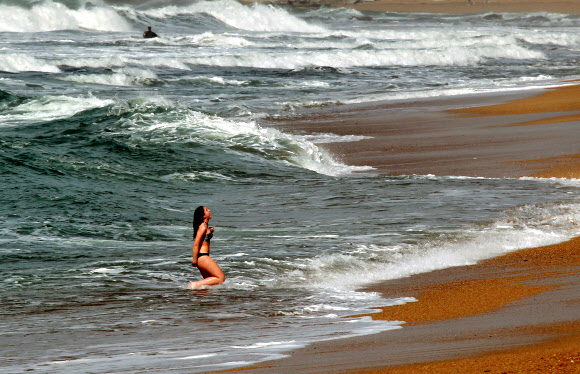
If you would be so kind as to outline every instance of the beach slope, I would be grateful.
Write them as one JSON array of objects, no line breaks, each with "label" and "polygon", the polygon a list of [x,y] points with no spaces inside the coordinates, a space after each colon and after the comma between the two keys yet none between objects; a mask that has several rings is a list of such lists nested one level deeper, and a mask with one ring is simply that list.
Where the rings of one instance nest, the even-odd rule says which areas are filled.
[{"label": "beach slope", "polygon": [[[386,298],[415,296],[417,302],[387,307],[368,316],[377,319],[406,322],[401,329],[360,337],[320,342],[292,352],[290,357],[249,368],[252,373],[471,373],[480,372],[503,373],[580,373],[580,238],[562,244],[518,251],[471,266],[451,268],[380,283],[365,290],[382,293]],[[378,103],[320,109],[290,120],[270,124],[297,133],[328,132],[343,135],[355,134],[370,136],[361,142],[329,144],[334,154],[341,154],[346,163],[375,166],[377,173],[388,175],[415,174],[458,175],[492,177],[518,177],[525,176],[571,178],[580,178],[580,122],[577,117],[580,112],[579,85],[568,85],[554,88],[497,95],[480,95],[396,103]]]}]

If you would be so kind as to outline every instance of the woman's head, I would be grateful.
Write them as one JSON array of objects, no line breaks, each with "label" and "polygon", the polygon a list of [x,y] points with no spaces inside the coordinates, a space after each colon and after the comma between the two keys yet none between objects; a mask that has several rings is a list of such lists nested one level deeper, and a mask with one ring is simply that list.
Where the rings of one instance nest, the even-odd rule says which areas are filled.
[{"label": "woman's head", "polygon": [[210,210],[204,206],[200,206],[195,209],[193,219],[193,231],[194,229],[193,237],[195,241],[195,239],[199,225],[207,218],[211,218]]}]

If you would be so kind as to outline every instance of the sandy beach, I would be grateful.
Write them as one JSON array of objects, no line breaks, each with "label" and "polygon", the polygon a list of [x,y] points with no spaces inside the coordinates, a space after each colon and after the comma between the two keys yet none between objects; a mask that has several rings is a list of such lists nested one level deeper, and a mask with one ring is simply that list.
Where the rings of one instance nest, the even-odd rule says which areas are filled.
[{"label": "sandy beach", "polygon": [[[0,23],[4,53],[0,53],[0,171],[3,189],[0,207],[0,359],[3,373],[152,373],[190,374],[232,369],[249,373],[579,373],[580,267],[578,259],[580,235],[580,0],[258,0],[100,0],[0,1]],[[192,267],[193,217],[199,205],[212,210],[211,256],[203,258],[209,267]],[[188,285],[218,272],[218,266],[227,278],[219,286],[193,290]],[[142,38],[149,26],[159,38]]]},{"label": "sandy beach", "polygon": [[[417,302],[387,307],[369,316],[376,319],[405,322],[400,329],[367,336],[321,342],[292,352],[290,357],[247,369],[253,373],[542,373],[580,373],[580,237],[562,244],[518,251],[471,266],[452,268],[385,282],[369,287],[367,291],[380,292],[387,298],[404,296],[417,298]],[[297,133],[331,132],[343,135],[356,134],[371,137],[358,142],[329,144],[329,149],[348,163],[374,166],[377,172],[386,175],[419,174],[507,177],[533,176],[537,177],[580,178],[580,166],[579,85],[567,83],[560,87],[495,95],[476,95],[395,103],[374,103],[312,110],[297,118],[272,124]]]},{"label": "sandy beach", "polygon": [[409,102],[363,104],[316,109],[300,117],[276,123],[286,131],[300,133],[328,132],[343,135],[357,134],[370,137],[361,141],[329,144],[326,148],[349,165],[373,166],[378,173],[386,175],[443,175],[495,177],[499,178],[529,176],[564,177],[577,177],[580,164],[578,142],[580,131],[577,125],[577,117],[580,112],[580,102],[576,100],[580,91],[580,85],[572,85],[555,88],[482,95],[458,96],[440,99],[428,99]]}]

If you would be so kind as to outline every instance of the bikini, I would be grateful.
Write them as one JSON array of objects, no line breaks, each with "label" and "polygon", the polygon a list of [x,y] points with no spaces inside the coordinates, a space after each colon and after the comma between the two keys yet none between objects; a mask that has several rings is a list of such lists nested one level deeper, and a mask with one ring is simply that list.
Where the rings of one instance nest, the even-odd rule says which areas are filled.
[{"label": "bikini", "polygon": [[[209,232],[211,233],[205,235],[203,241],[209,243],[213,236],[213,232]],[[198,258],[204,256],[209,256],[209,253],[198,253]],[[208,227],[209,230],[212,227]]]}]

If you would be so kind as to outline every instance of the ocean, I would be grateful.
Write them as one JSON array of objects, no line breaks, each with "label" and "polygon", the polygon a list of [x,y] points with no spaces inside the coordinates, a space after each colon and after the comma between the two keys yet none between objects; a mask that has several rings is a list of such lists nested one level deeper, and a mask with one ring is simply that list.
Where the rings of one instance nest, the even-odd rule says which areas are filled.
[{"label": "ocean", "polygon": [[[243,5],[232,0],[122,2],[71,0],[0,0],[0,8],[0,328],[0,358],[3,373],[195,373],[239,367],[282,356],[312,342],[404,328],[402,322],[349,317],[377,307],[411,302],[412,298],[385,299],[359,289],[372,283],[467,264],[519,249],[557,243],[580,234],[579,180],[523,178],[497,179],[439,175],[380,176],[369,167],[351,166],[324,149],[329,142],[357,142],[364,138],[323,133],[295,135],[267,125],[270,120],[291,117],[304,109],[354,103],[419,99],[547,87],[579,76],[580,17],[551,13],[446,15],[360,12],[347,9],[300,10],[262,5]],[[191,291],[186,284],[201,277],[191,264],[193,210],[201,204],[213,210],[212,256],[227,275],[224,285]],[[148,25],[160,38],[141,38]]]}]

